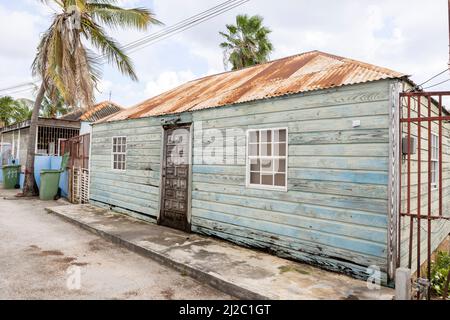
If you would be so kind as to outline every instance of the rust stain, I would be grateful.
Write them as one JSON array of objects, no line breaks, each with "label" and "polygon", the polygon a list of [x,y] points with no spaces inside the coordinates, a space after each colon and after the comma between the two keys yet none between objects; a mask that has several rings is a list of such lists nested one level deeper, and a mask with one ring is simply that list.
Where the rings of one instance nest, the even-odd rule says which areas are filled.
[{"label": "rust stain", "polygon": [[245,69],[209,76],[189,82],[174,89],[146,101],[132,108],[118,113],[99,122],[115,121],[179,113],[217,107],[293,94],[385,79],[393,79],[406,77],[406,75],[388,69],[357,61],[317,51],[312,51],[298,55],[277,60]]}]

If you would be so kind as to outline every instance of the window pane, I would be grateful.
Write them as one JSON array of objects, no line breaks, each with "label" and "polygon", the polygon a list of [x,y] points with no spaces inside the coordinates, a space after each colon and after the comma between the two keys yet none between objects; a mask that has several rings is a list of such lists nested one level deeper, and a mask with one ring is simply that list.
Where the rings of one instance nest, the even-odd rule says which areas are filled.
[{"label": "window pane", "polygon": [[268,143],[272,142],[272,131],[270,130],[264,130],[260,132],[261,142],[265,142]]},{"label": "window pane", "polygon": [[274,133],[274,137],[273,141],[276,142],[286,142],[286,130],[282,129],[284,130],[275,130]]},{"label": "window pane", "polygon": [[286,182],[286,178],[285,174],[276,174],[275,177],[275,186],[280,186],[284,187]]},{"label": "window pane", "polygon": [[286,156],[286,144],[284,143],[277,143],[279,144],[274,144],[274,156]]},{"label": "window pane", "polygon": [[252,143],[258,143],[259,141],[259,132],[257,131],[252,131],[251,133],[250,131],[249,138],[249,142]]},{"label": "window pane", "polygon": [[260,153],[261,151],[261,156],[272,156],[272,146],[271,144],[263,143],[262,145],[261,143],[261,148]]},{"label": "window pane", "polygon": [[260,181],[260,176],[261,176],[259,172],[252,172],[250,176],[250,183],[253,184],[258,184],[262,183]]},{"label": "window pane", "polygon": [[250,160],[250,171],[260,171],[260,160],[258,159],[254,159]]},{"label": "window pane", "polygon": [[268,172],[272,173],[273,171],[273,161],[271,160],[261,160],[261,171],[264,172]]},{"label": "window pane", "polygon": [[273,186],[274,183],[273,182],[274,178],[273,175],[262,175],[262,185],[268,185]]},{"label": "window pane", "polygon": [[259,156],[259,145],[257,144],[250,144],[249,147],[249,155],[252,156]]},{"label": "window pane", "polygon": [[286,160],[284,159],[274,160],[274,172],[283,173],[287,172],[286,171]]}]

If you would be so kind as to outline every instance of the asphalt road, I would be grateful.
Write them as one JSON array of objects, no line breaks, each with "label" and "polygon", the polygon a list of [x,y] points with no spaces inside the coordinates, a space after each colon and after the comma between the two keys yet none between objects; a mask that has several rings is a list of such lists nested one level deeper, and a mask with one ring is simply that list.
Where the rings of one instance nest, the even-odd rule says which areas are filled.
[{"label": "asphalt road", "polygon": [[231,299],[231,297],[178,272],[106,241],[93,234],[81,229],[54,216],[47,214],[44,208],[56,204],[34,200],[10,200],[2,198],[12,194],[0,188],[0,299],[206,299],[210,300],[221,299]]}]

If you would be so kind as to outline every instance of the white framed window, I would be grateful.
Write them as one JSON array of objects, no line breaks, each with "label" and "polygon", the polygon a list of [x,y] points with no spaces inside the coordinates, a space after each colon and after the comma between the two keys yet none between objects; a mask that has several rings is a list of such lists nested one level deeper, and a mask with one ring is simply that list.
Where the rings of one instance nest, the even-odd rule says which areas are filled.
[{"label": "white framed window", "polygon": [[247,156],[246,175],[247,187],[274,190],[287,191],[288,153],[288,128],[272,128],[270,129],[251,129],[247,131]]},{"label": "white framed window", "polygon": [[431,139],[431,181],[433,189],[438,187],[439,175],[439,136],[433,133],[432,132]]},{"label": "white framed window", "polygon": [[126,158],[127,146],[126,137],[113,137],[112,140],[112,169],[114,170],[125,171],[126,169]]}]

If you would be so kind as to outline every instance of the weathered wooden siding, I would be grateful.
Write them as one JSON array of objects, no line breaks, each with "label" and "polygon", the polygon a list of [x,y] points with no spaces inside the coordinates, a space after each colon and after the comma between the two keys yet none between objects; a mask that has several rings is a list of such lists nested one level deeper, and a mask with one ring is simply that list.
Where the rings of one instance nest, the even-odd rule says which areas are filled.
[{"label": "weathered wooden siding", "polygon": [[[156,118],[146,118],[119,122],[100,124],[93,126],[91,157],[91,173],[90,196],[91,201],[97,204],[112,207],[116,210],[135,215],[150,221],[156,221],[159,209],[160,169],[161,125]],[[113,170],[111,161],[112,153],[112,136],[127,136],[127,144],[126,171]]]},{"label": "weathered wooden siding", "polygon": [[[429,148],[428,129],[428,122],[422,122],[421,131],[421,215],[428,215],[428,178],[429,174],[428,163],[428,152]],[[450,216],[450,123],[443,123],[443,136],[442,140],[443,146],[443,188],[442,192],[443,198],[443,215]],[[411,193],[410,212],[414,214],[417,213],[418,203],[418,149],[416,155],[411,156]],[[432,240],[432,251],[436,250],[441,243],[450,234],[450,222],[443,220],[432,222],[431,242]],[[410,222],[410,218],[403,218],[401,224],[402,236],[400,250],[401,262],[401,266],[407,266],[409,258]],[[403,156],[402,163],[402,212],[407,212],[407,158]],[[422,220],[421,225],[421,251],[420,258],[422,264],[427,260],[427,248],[428,224],[426,220]],[[413,272],[417,271],[417,222],[414,220],[413,233],[413,242],[412,265]],[[433,189],[431,195],[431,207],[432,215],[435,216],[439,214],[439,189]],[[421,114],[424,118],[428,116],[428,100],[425,98],[421,98]],[[418,102],[412,99],[411,118],[417,118],[418,114]],[[411,125],[411,136],[418,139],[418,128],[417,121]],[[432,133],[439,134],[439,127],[437,122],[431,122]],[[432,116],[438,116],[438,107],[432,103]],[[404,118],[407,118],[407,107],[405,98],[402,109]],[[408,136],[407,123],[402,126],[403,136]]]},{"label": "weathered wooden siding", "polygon": [[[200,111],[180,116],[187,118],[191,117],[194,124],[193,133],[192,206],[190,219],[193,231],[226,239],[247,246],[266,249],[278,255],[304,261],[362,278],[368,277],[367,267],[375,265],[381,269],[383,281],[386,282],[388,206],[389,146],[389,80],[233,106]],[[159,213],[161,141],[164,116],[93,125],[91,164],[91,199],[95,204],[102,205],[155,222]],[[246,129],[285,127],[289,128],[288,191],[284,192],[246,188],[246,135]],[[112,171],[111,166],[112,136],[127,136],[127,171]],[[353,120],[361,120],[361,127],[353,128]]]},{"label": "weathered wooden siding", "polygon": [[[248,246],[266,249],[279,255],[320,265],[332,270],[341,271],[363,279],[367,277],[367,267],[374,265],[380,268],[386,283],[389,146],[389,80],[372,83],[265,101],[230,107],[200,111],[193,114],[194,126],[192,214],[192,226],[194,231],[215,236]],[[257,128],[274,128],[285,127],[289,128],[288,191],[284,192],[246,188],[245,175],[246,130]],[[361,120],[361,127],[353,128],[353,120]],[[213,161],[205,156],[222,155]],[[225,156],[233,152],[237,153],[234,157]],[[221,132],[225,137],[219,138]]]}]

